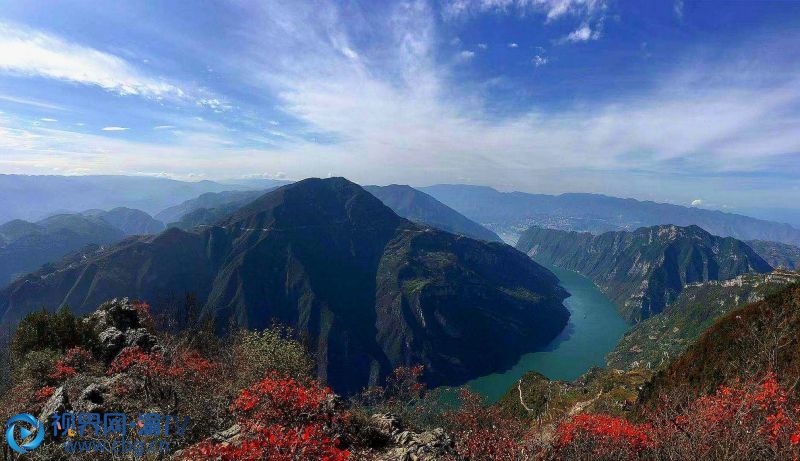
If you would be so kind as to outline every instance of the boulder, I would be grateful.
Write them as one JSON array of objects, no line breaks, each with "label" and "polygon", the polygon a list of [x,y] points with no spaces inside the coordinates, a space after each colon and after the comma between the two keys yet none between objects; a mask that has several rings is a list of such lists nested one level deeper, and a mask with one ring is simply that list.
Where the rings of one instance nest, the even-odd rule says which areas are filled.
[{"label": "boulder", "polygon": [[125,346],[138,346],[145,351],[151,351],[157,344],[157,338],[145,328],[146,320],[143,315],[128,298],[122,298],[109,301],[101,305],[95,312],[84,320],[93,327],[99,338],[102,357],[108,362],[112,360]]}]

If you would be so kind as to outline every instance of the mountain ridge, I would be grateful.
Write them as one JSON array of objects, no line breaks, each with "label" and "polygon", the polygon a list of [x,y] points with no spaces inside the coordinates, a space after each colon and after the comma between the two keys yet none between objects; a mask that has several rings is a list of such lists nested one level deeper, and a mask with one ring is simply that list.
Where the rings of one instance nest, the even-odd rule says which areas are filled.
[{"label": "mountain ridge", "polygon": [[686,284],[710,280],[727,279],[749,272],[769,272],[773,269],[746,244],[730,237],[717,237],[696,226],[683,227],[671,225],[638,228],[634,232],[618,231],[598,235],[533,227],[523,233],[516,247],[533,258],[554,266],[577,271],[593,280],[610,298],[629,321],[637,322],[659,313],[678,296]]}]

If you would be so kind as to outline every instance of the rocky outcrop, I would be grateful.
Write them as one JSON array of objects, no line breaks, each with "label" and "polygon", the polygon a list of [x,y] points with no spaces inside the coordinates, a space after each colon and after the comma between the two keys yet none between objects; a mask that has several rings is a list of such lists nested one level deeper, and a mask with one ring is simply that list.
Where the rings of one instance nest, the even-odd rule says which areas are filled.
[{"label": "rocky outcrop", "polygon": [[112,300],[104,303],[92,314],[83,321],[90,325],[97,335],[100,342],[101,354],[104,360],[110,361],[124,348],[130,346],[137,346],[146,351],[152,350],[157,344],[157,338],[145,328],[145,320],[142,314],[128,298],[123,298]]},{"label": "rocky outcrop", "polygon": [[382,438],[388,441],[387,445],[374,458],[379,461],[431,461],[444,459],[455,454],[453,440],[440,428],[419,432],[404,430],[400,420],[393,414],[374,414],[369,421],[369,426]]}]

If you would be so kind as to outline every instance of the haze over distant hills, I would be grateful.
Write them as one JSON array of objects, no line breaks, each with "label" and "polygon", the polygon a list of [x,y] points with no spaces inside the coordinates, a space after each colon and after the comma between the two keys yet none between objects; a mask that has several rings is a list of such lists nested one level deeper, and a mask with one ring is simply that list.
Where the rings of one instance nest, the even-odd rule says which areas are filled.
[{"label": "haze over distant hills", "polygon": [[[227,190],[264,189],[269,187],[269,180],[260,180],[246,185],[224,184],[210,181],[188,182],[156,177],[138,176],[46,176],[0,175],[0,198],[3,204],[0,208],[0,223],[14,219],[37,220],[54,213],[75,212],[92,209],[110,209],[118,207],[134,208],[153,214],[206,192],[219,192]],[[286,181],[275,181],[272,186],[283,184]]]},{"label": "haze over distant hills", "polygon": [[715,235],[728,236],[743,240],[764,240],[800,245],[800,230],[787,224],[762,220],[736,214],[698,208],[630,199],[625,199],[594,194],[572,193],[557,195],[532,194],[519,192],[500,192],[489,187],[461,185],[436,185],[420,189],[469,218],[513,239],[532,225],[563,230],[585,231],[595,233],[619,230],[632,230],[642,227],[664,224],[671,224],[682,226],[697,225]]},{"label": "haze over distant hills", "polygon": [[397,365],[424,364],[429,384],[457,383],[510,366],[523,353],[544,345],[561,332],[569,315],[561,301],[567,296],[554,275],[506,244],[481,241],[421,226],[400,217],[371,194],[343,178],[305,180],[265,194],[216,225],[187,232],[173,227],[156,236],[131,238],[105,250],[86,252],[18,280],[0,292],[0,316],[9,323],[44,305],[52,309],[66,303],[79,313],[90,311],[107,298],[123,296],[150,300],[155,307],[168,304],[167,300],[194,292],[204,307],[204,314],[217,319],[222,329],[231,322],[253,328],[264,328],[275,320],[290,325],[309,338],[317,359],[317,374],[341,392],[351,392],[379,382]]},{"label": "haze over distant hills", "polygon": [[532,227],[520,236],[517,248],[538,261],[582,273],[593,280],[611,299],[629,321],[640,321],[659,313],[677,297],[687,284],[713,280],[724,280],[748,273],[764,273],[772,271],[772,267],[744,243],[733,238],[714,236],[697,226],[681,227],[672,224],[638,229],[632,232],[618,231],[597,235]]}]

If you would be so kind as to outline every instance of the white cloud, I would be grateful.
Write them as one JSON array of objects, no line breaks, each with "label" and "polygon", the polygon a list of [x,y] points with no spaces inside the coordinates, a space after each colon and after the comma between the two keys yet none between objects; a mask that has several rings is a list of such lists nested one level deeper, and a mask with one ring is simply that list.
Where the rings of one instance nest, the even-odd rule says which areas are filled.
[{"label": "white cloud", "polygon": [[130,129],[126,127],[112,126],[108,126],[101,129],[103,131],[126,131]]},{"label": "white cloud", "polygon": [[698,207],[702,205],[704,203],[703,200],[700,199],[696,199],[691,202],[691,206],[694,207]]},{"label": "white cloud", "polygon": [[475,57],[475,52],[467,50],[465,50],[460,52],[458,56],[462,60],[470,60]]},{"label": "white cloud", "polygon": [[232,106],[229,104],[216,98],[201,98],[195,103],[199,106],[207,107],[211,109],[215,112],[219,113],[231,110]]},{"label": "white cloud", "polygon": [[173,129],[176,127],[173,125],[159,125],[152,128],[155,130],[166,130]]},{"label": "white cloud", "polygon": [[519,45],[517,43],[513,42],[512,42],[507,45],[510,48],[518,48]]},{"label": "white cloud", "polygon": [[579,28],[572,32],[563,39],[562,38],[562,42],[584,42],[592,40],[596,40],[600,38],[601,34],[600,30],[592,30],[588,24],[584,24]]},{"label": "white cloud", "polygon": [[114,55],[67,41],[59,37],[34,30],[0,22],[0,71],[18,75],[42,77],[97,86],[105,90],[124,95],[139,95],[144,97],[158,99],[170,97],[181,98],[185,96],[184,91],[172,84],[144,75],[124,60]]},{"label": "white cloud", "polygon": [[41,121],[46,122],[56,122],[59,120],[52,118],[40,118]]},{"label": "white cloud", "polygon": [[532,62],[536,68],[544,65],[548,63],[549,59],[545,56],[540,55],[536,55],[532,60]]},{"label": "white cloud", "polygon": [[485,43],[479,43],[478,42],[477,47],[484,50],[488,49],[488,45]]}]

